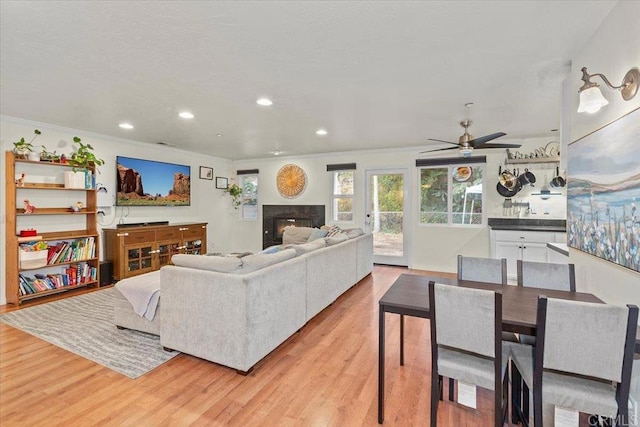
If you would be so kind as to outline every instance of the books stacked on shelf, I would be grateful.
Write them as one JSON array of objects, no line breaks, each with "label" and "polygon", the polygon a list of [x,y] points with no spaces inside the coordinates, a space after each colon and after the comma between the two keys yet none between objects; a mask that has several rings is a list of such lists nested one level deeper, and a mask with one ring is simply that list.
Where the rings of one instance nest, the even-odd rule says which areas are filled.
[{"label": "books stacked on shelf", "polygon": [[80,261],[93,258],[95,257],[95,240],[94,236],[70,241],[63,241],[48,247],[47,264],[64,264],[64,263]]},{"label": "books stacked on shelf", "polygon": [[19,287],[21,296],[78,285],[96,280],[97,276],[97,269],[85,263],[79,263],[64,269],[63,273],[47,274],[35,274],[33,278],[19,273]]}]

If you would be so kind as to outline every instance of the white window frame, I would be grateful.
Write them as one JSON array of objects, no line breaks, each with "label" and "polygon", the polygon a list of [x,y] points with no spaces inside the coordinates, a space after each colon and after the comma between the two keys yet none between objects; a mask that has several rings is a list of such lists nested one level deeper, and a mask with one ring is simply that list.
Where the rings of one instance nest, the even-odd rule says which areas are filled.
[{"label": "white window frame", "polygon": [[[487,170],[486,163],[468,163],[461,159],[460,163],[452,164],[446,164],[427,166],[422,166],[418,168],[417,180],[418,200],[418,226],[427,227],[452,227],[475,228],[482,228],[487,226],[487,176],[486,172]],[[469,166],[473,168],[482,168],[482,219],[480,224],[461,224],[452,222],[453,214],[452,210],[453,206],[452,194],[453,184],[453,178],[452,169],[463,166]],[[447,223],[422,223],[421,218],[422,194],[421,187],[421,178],[423,169],[441,169],[448,168],[447,179],[447,184],[448,188],[447,195]]]},{"label": "white window frame", "polygon": [[[331,223],[336,223],[351,224],[355,223],[355,203],[356,181],[356,176],[355,169],[343,169],[341,170],[337,170],[331,171],[330,191],[331,193]],[[350,172],[352,174],[353,184],[353,192],[351,195],[339,194],[335,194],[335,185],[338,173]],[[336,219],[339,213],[336,208],[337,204],[337,199],[351,199],[352,203],[352,207],[351,211],[352,217],[351,221],[340,220]]]},{"label": "white window frame", "polygon": [[[247,221],[257,221],[259,216],[259,208],[258,210],[259,202],[259,174],[246,174],[238,175],[238,179],[241,190],[242,188],[242,193],[240,197],[240,212],[239,214],[241,219]],[[244,189],[245,179],[254,177],[257,183],[255,196],[256,204],[256,213],[255,217],[245,217],[245,211],[243,207],[245,203],[245,200],[253,199],[255,197],[250,197],[245,193]]]}]

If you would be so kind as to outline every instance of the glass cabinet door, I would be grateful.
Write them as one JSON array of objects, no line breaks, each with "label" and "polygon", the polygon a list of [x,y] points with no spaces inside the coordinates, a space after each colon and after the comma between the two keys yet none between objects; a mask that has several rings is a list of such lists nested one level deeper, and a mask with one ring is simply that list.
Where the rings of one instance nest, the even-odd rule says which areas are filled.
[{"label": "glass cabinet door", "polygon": [[127,264],[128,272],[135,274],[141,274],[152,270],[152,259],[153,253],[152,246],[148,245],[136,247],[127,247],[126,252]]},{"label": "glass cabinet door", "polygon": [[184,243],[184,252],[185,254],[189,254],[198,255],[202,253],[202,240],[198,239],[195,239],[191,240],[186,240]]},{"label": "glass cabinet door", "polygon": [[157,249],[159,265],[158,268],[167,265],[171,264],[171,257],[175,254],[180,253],[179,244],[178,242],[165,242],[159,244]]}]

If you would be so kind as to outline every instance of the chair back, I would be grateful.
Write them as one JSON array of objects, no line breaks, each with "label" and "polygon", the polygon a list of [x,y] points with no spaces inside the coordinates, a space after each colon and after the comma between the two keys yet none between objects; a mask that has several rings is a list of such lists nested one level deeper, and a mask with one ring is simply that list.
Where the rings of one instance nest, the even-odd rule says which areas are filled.
[{"label": "chair back", "polygon": [[[542,297],[539,304],[546,300],[546,308],[541,312],[539,307],[538,315],[543,317],[543,335],[538,337],[537,348],[543,356],[542,369],[558,371],[597,378],[618,383],[622,382],[624,368],[628,367],[630,377],[638,314],[638,308],[634,306],[623,306],[563,300]],[[539,346],[542,338],[542,348]]]},{"label": "chair back", "polygon": [[[497,327],[501,328],[501,294],[492,291],[467,288],[430,282],[430,307],[432,334],[432,345],[444,346],[488,357],[494,358],[496,353],[496,333]],[[498,314],[497,319],[498,326],[496,326],[496,310]],[[498,341],[500,342],[500,334],[498,329]]]},{"label": "chair back", "polygon": [[574,264],[561,264],[534,262],[517,260],[517,280],[519,286],[531,287],[556,290],[575,291],[575,269]]},{"label": "chair back", "polygon": [[507,262],[505,258],[501,259],[482,258],[472,257],[465,257],[458,254],[458,279],[501,284],[507,284]]}]

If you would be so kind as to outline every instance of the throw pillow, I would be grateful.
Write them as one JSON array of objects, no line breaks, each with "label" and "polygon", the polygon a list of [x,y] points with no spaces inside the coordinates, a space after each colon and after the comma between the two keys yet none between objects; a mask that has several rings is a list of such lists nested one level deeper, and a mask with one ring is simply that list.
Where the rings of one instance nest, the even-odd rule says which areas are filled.
[{"label": "throw pillow", "polygon": [[317,239],[325,237],[328,233],[328,230],[323,230],[314,228],[311,233],[308,239],[308,242],[310,242]]},{"label": "throw pillow", "polygon": [[335,234],[334,236],[325,238],[327,246],[331,246],[345,241],[349,240],[348,234],[340,232],[342,233]]},{"label": "throw pillow", "polygon": [[177,266],[205,270],[227,273],[237,270],[241,267],[242,263],[241,259],[236,257],[214,256],[177,254],[172,256],[172,263]]},{"label": "throw pillow", "polygon": [[328,238],[335,236],[337,234],[342,232],[341,228],[336,225],[333,225],[329,230],[326,236]]},{"label": "throw pillow", "polygon": [[264,249],[260,252],[257,253],[260,254],[271,254],[279,252],[281,250],[281,246],[279,245],[274,245]]}]

